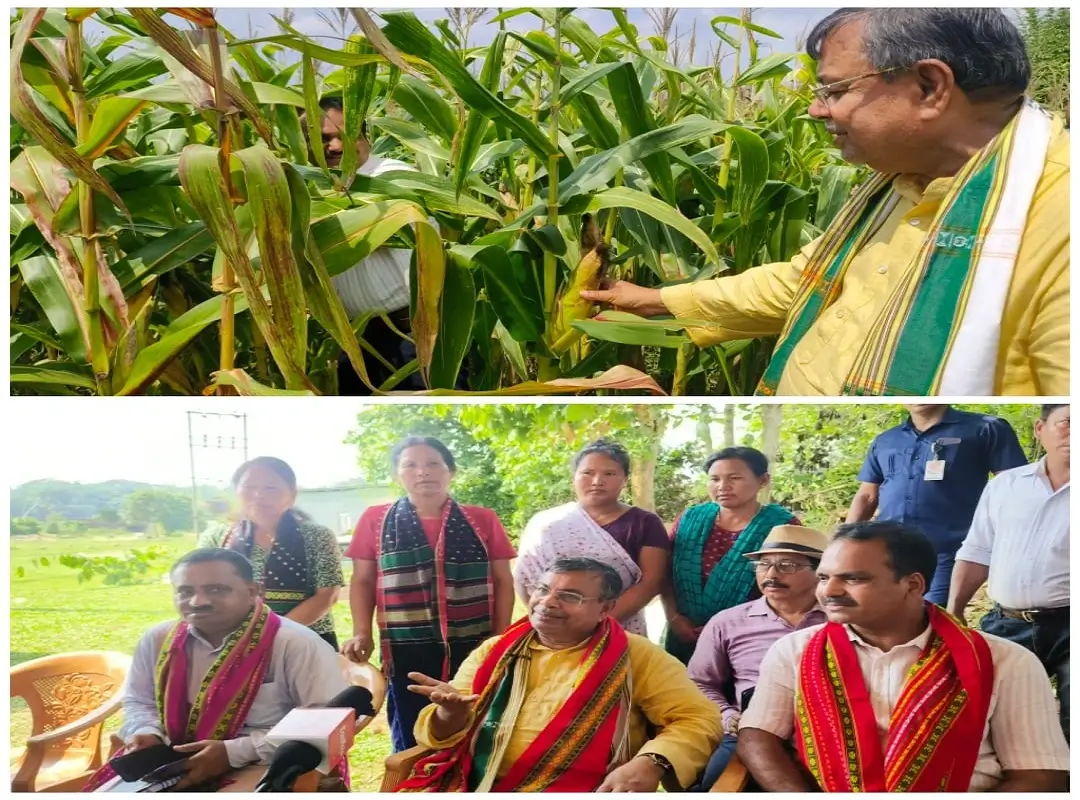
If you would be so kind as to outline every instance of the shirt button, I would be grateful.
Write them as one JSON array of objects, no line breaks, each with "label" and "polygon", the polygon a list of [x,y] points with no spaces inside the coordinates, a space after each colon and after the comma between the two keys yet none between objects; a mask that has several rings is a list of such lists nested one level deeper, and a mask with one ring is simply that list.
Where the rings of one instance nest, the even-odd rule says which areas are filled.
[{"label": "shirt button", "polygon": [[882,265],[878,267],[878,273],[882,274],[886,274],[888,271],[888,266],[886,265]]},{"label": "shirt button", "polygon": [[846,312],[845,310],[841,308],[842,309],[838,309],[836,315],[838,319],[844,319],[846,316]]},{"label": "shirt button", "polygon": [[909,224],[916,227],[920,225],[920,220],[918,219],[911,219],[910,221],[909,219]]}]

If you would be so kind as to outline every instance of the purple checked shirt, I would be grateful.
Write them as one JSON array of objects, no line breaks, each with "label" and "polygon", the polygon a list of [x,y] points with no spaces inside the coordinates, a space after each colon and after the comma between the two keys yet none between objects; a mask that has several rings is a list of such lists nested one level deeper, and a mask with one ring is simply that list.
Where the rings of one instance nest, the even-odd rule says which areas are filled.
[{"label": "purple checked shirt", "polygon": [[[723,611],[713,616],[705,626],[688,665],[689,676],[707,697],[720,706],[725,727],[731,718],[741,716],[738,701],[744,691],[756,685],[762,660],[774,642],[793,631],[825,623],[827,618],[823,610],[816,606],[808,613],[797,627],[793,627],[773,612],[763,597]],[[734,680],[734,703],[725,695]]]}]

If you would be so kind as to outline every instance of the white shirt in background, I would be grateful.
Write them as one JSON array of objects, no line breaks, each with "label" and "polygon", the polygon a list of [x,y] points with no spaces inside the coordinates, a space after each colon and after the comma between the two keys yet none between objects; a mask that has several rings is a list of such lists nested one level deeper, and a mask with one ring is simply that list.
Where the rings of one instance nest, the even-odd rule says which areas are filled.
[{"label": "white shirt in background", "polygon": [[[1041,662],[1024,647],[992,635],[978,632],[988,643],[994,668],[994,680],[986,728],[969,791],[992,791],[1002,782],[1004,770],[1069,770],[1069,749],[1060,727],[1054,695]],[[801,658],[812,636],[821,628],[820,624],[779,638],[763,659],[756,689],[747,710],[743,713],[739,729],[758,728],[788,741],[795,733],[795,697]],[[920,636],[885,653],[863,641],[848,627],[870,698],[884,750],[892,711],[898,701],[909,672],[930,639],[931,630],[929,626]]]},{"label": "white shirt in background", "polygon": [[[353,267],[331,278],[335,290],[342,302],[345,310],[351,320],[367,312],[390,312],[408,307],[410,299],[409,275],[412,251],[402,248],[380,247]],[[361,175],[375,177],[393,170],[416,170],[404,162],[372,155],[356,172]]]},{"label": "white shirt in background", "polygon": [[1035,463],[1004,471],[993,478],[984,489],[967,536],[955,558],[989,567],[988,594],[991,600],[1007,608],[1018,610],[1066,607],[1070,603],[1069,483],[1054,491],[1047,476],[1045,458]]}]

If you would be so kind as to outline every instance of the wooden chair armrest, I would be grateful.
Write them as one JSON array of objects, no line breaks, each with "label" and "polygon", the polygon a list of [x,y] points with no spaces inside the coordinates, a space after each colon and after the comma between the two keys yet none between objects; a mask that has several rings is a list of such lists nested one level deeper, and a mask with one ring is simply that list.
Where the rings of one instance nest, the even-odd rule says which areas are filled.
[{"label": "wooden chair armrest", "polygon": [[725,770],[709,790],[711,792],[723,792],[727,793],[744,791],[749,781],[749,775],[747,769],[736,754],[733,754]]},{"label": "wooden chair armrest", "polygon": [[408,777],[416,763],[422,758],[434,752],[422,746],[417,746],[389,756],[384,763],[384,774],[381,786],[380,792],[391,792]]},{"label": "wooden chair armrest", "polygon": [[65,725],[48,732],[29,737],[26,744],[28,750],[36,745],[43,745],[70,737],[97,724],[104,722],[110,716],[120,710],[122,703],[121,695],[116,695],[97,708],[80,718]]}]

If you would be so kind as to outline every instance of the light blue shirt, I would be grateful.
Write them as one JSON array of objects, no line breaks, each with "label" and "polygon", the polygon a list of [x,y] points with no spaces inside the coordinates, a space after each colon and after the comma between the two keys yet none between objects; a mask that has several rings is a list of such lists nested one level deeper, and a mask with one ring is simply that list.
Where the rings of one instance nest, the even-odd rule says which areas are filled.
[{"label": "light blue shirt", "polygon": [[[276,746],[264,743],[265,734],[294,708],[325,704],[348,686],[338,655],[328,643],[305,626],[283,617],[280,628],[274,640],[269,666],[238,737],[225,742],[231,766],[236,769],[255,762],[267,763]],[[152,627],[137,643],[124,691],[124,724],[119,734],[127,743],[136,734],[151,733],[168,742],[155,700],[155,669],[159,653],[173,621]],[[188,702],[194,703],[203,679],[221,651],[221,647],[214,647],[192,627],[186,645],[188,664]]]}]

